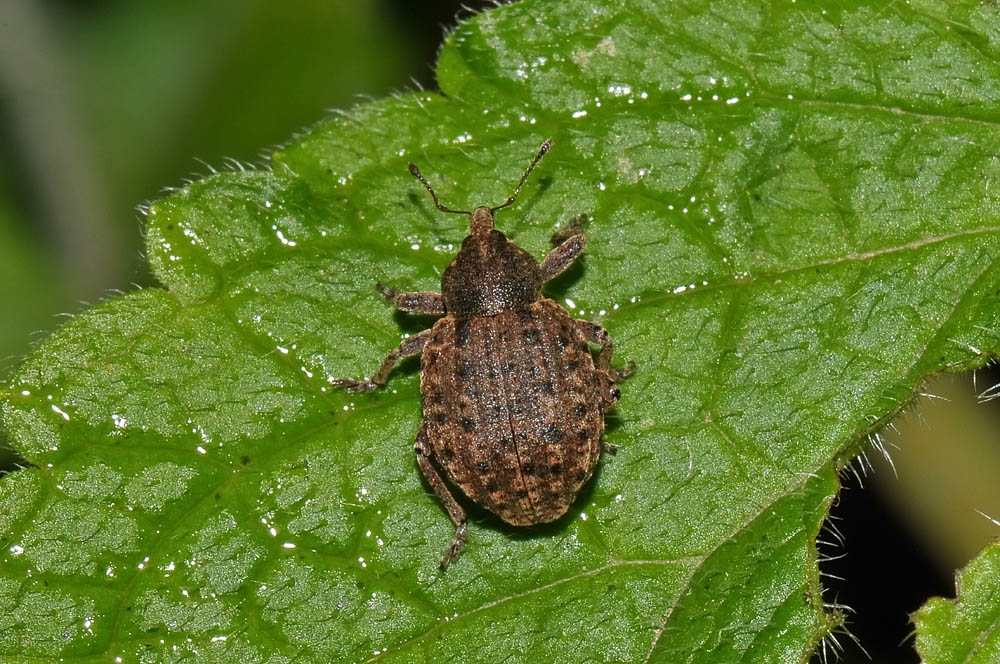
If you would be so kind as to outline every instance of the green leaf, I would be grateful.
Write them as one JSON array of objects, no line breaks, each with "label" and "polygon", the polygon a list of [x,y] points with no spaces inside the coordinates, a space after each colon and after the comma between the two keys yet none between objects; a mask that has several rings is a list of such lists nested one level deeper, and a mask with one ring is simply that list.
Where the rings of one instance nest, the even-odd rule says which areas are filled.
[{"label": "green leaf", "polygon": [[[71,299],[61,286],[59,266],[48,256],[40,238],[24,232],[25,220],[19,218],[6,199],[5,193],[0,185],[0,284],[17,284],[16,288],[8,287],[0,288],[0,311],[4,312],[0,320],[0,376],[6,377],[24,358],[23,352],[28,340],[26,334],[38,335],[40,330],[56,328],[59,322],[54,314],[64,308],[73,305]],[[8,443],[0,426],[0,470],[14,467],[16,458]],[[3,168],[0,164],[0,180],[3,176]]]},{"label": "green leaf", "polygon": [[1000,660],[1000,543],[992,543],[956,575],[956,597],[953,601],[936,597],[931,599],[912,616],[917,632],[916,646],[926,664],[988,664]]},{"label": "green leaf", "polygon": [[[803,662],[843,617],[823,609],[814,541],[837,488],[836,472],[907,399],[928,372],[978,366],[999,349],[1000,235],[995,126],[1000,70],[993,62],[1000,12],[973,2],[894,5],[748,2],[575,2],[538,0],[498,8],[459,26],[441,52],[438,75],[443,93],[408,94],[364,105],[318,126],[273,156],[273,170],[218,174],[180,189],[149,208],[148,258],[164,287],[115,297],[69,322],[23,365],[8,388],[4,420],[21,453],[35,467],[1,478],[0,657],[12,662],[74,657],[99,661],[416,661]],[[556,139],[514,208],[498,213],[498,225],[531,253],[543,255],[554,226],[583,212],[593,216],[582,265],[547,288],[575,314],[607,326],[620,357],[637,363],[606,435],[617,447],[565,520],[522,531],[476,511],[465,554],[443,575],[436,566],[454,528],[422,479],[410,450],[420,419],[417,365],[405,362],[380,392],[351,396],[331,389],[332,379],[370,375],[402,336],[430,325],[426,317],[394,314],[373,288],[376,280],[411,290],[433,289],[466,231],[464,218],[438,214],[405,165],[417,161],[445,204],[462,207],[503,202],[544,137]]]}]

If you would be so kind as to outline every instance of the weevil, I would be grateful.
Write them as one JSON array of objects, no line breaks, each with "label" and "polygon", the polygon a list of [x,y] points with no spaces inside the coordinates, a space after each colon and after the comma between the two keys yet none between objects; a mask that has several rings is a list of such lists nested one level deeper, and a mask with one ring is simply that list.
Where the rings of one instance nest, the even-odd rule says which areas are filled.
[{"label": "weevil", "polygon": [[[410,173],[426,188],[439,212],[468,215],[471,231],[441,277],[441,292],[403,292],[379,283],[376,288],[401,311],[443,316],[431,328],[407,338],[385,358],[375,376],[366,380],[341,379],[334,383],[349,392],[368,392],[384,385],[398,359],[421,354],[420,388],[424,413],[414,447],[418,466],[456,526],[456,535],[440,561],[442,571],[459,555],[467,537],[467,514],[452,493],[449,484],[512,526],[527,526],[552,522],[564,515],[596,468],[603,448],[604,414],[620,399],[619,381],[634,371],[634,363],[623,369],[611,368],[613,345],[608,333],[599,325],[571,317],[563,307],[541,294],[541,285],[564,272],[584,251],[586,243],[582,226],[587,216],[576,217],[552,238],[554,249],[540,262],[495,228],[495,214],[514,203],[529,175],[553,143],[546,140],[511,195],[502,205],[457,211],[443,205],[416,165],[409,164]],[[589,344],[601,346],[595,364]]]}]

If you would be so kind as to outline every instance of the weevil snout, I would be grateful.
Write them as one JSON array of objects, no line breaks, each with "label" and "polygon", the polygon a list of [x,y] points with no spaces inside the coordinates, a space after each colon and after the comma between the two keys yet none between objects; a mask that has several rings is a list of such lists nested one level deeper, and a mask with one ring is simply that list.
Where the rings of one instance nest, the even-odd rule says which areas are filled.
[{"label": "weevil snout", "polygon": [[475,209],[470,216],[470,233],[473,235],[488,235],[494,229],[495,219],[492,210],[484,205]]}]

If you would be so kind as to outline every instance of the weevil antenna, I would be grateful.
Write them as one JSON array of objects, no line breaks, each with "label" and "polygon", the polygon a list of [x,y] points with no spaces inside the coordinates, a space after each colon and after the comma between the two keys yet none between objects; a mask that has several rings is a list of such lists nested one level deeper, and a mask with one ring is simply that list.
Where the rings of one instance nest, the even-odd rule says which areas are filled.
[{"label": "weevil antenna", "polygon": [[552,145],[552,139],[547,139],[541,146],[537,154],[525,172],[513,193],[504,203],[496,207],[491,208],[491,214],[514,203],[519,194],[521,189],[530,173],[543,156],[548,152]]},{"label": "weevil antenna", "polygon": [[438,210],[446,213],[450,213],[470,215],[470,211],[455,210],[447,207],[439,203],[439,201],[432,187],[422,175],[418,167],[414,163],[409,163],[409,170],[412,175],[419,180],[430,194]]}]

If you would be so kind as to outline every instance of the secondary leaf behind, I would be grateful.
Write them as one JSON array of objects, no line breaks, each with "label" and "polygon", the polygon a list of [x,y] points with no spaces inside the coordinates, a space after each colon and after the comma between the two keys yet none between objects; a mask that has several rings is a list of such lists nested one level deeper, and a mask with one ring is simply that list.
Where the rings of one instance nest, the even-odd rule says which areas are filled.
[{"label": "secondary leaf behind", "polygon": [[912,616],[916,627],[916,646],[926,664],[987,664],[1000,659],[1000,571],[1000,544],[994,543],[986,548],[965,568],[956,575],[956,599],[932,598]]}]

